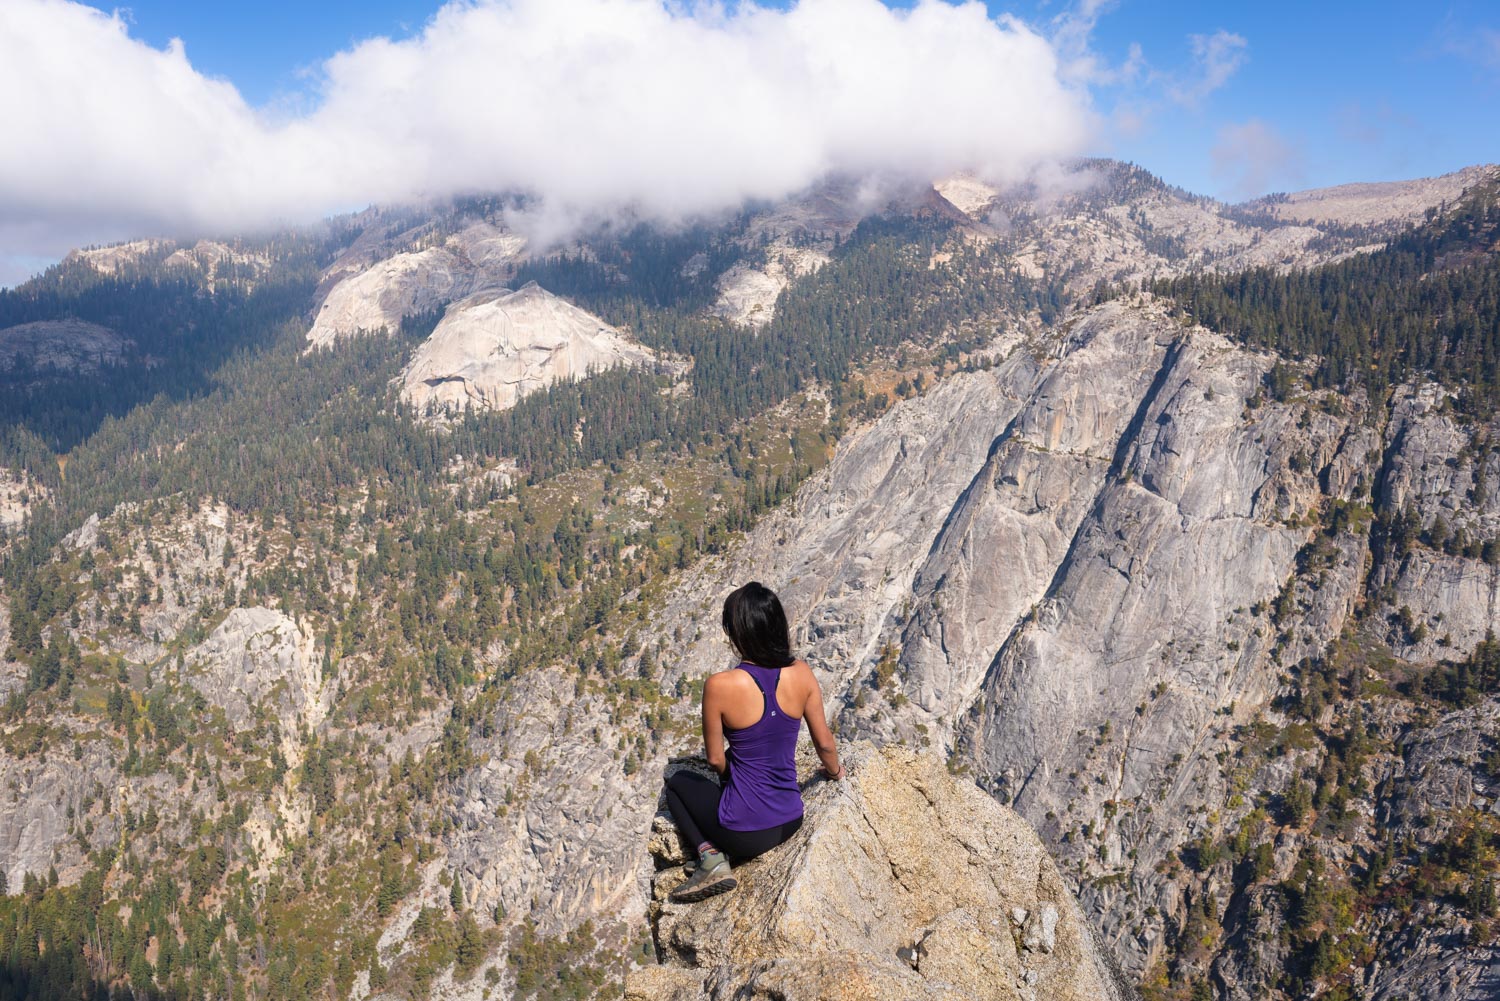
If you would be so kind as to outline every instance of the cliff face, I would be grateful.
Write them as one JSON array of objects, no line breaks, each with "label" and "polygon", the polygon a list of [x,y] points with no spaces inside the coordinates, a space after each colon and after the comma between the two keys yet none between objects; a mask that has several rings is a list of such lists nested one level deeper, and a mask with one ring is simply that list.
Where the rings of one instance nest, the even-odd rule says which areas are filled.
[{"label": "cliff face", "polygon": [[308,334],[310,345],[327,345],[339,337],[384,329],[395,330],[404,316],[440,308],[471,291],[472,277],[453,253],[445,248],[431,248],[418,252],[397,254],[339,282],[327,295]]},{"label": "cliff face", "polygon": [[[1332,750],[1287,747],[1254,735],[1294,724],[1277,702],[1308,690],[1305,664],[1344,663],[1378,646],[1414,668],[1441,658],[1465,658],[1499,621],[1496,567],[1478,554],[1477,541],[1498,537],[1493,427],[1457,420],[1437,386],[1403,386],[1387,404],[1354,395],[1269,398],[1261,387],[1276,358],[1243,349],[1207,329],[1180,326],[1146,297],[1113,301],[1078,316],[1057,342],[1012,351],[993,370],[954,377],[849,440],[829,467],[729,554],[683,579],[659,626],[691,636],[729,587],[755,577],[780,590],[801,626],[800,643],[830,689],[849,692],[840,719],[846,732],[945,748],[956,765],[1035,825],[1114,953],[1136,974],[1161,962],[1208,900],[1251,973],[1220,962],[1211,976],[1228,997],[1254,997],[1278,982],[1288,957],[1252,948],[1254,922],[1286,902],[1241,882],[1230,860],[1197,874],[1181,862],[1195,842],[1226,843],[1272,808],[1260,836],[1274,844],[1275,865],[1261,880],[1290,879],[1308,854],[1335,852],[1357,866],[1380,851],[1384,827],[1345,819],[1337,832],[1278,822],[1273,806],[1297,775],[1333,774]],[[1392,952],[1380,969],[1412,988],[1424,954],[1458,962],[1441,942],[1468,934],[1463,910],[1439,907],[1433,933],[1404,933],[1392,916],[1372,922],[1368,932]],[[1314,728],[1358,727],[1389,748],[1425,716],[1368,695],[1322,712]],[[1412,764],[1390,749],[1360,760],[1343,780],[1363,790],[1345,814],[1374,817],[1391,806],[1379,783],[1403,780]],[[668,680],[723,665],[713,629],[666,663]],[[1403,517],[1430,542],[1394,548],[1380,534]],[[1485,963],[1459,962],[1458,983],[1481,976]],[[1443,830],[1423,827],[1414,843],[1436,847]],[[1353,667],[1365,682],[1392,668]]]},{"label": "cliff face", "polygon": [[[1234,723],[1249,720],[1277,688],[1270,651],[1277,638],[1264,612],[1294,573],[1298,553],[1313,533],[1300,519],[1323,497],[1320,471],[1340,496],[1359,482],[1369,444],[1342,418],[1317,413],[1307,423],[1288,405],[1248,406],[1273,359],[1240,350],[1208,331],[1181,328],[1150,302],[1116,302],[1079,317],[1045,361],[1019,349],[992,371],[958,376],[859,435],[793,503],[751,534],[744,547],[685,583],[661,629],[687,629],[728,586],[754,575],[777,587],[795,611],[812,664],[827,671],[824,685],[863,696],[845,704],[843,725],[878,737],[943,745],[1004,803],[1012,801],[1072,863],[1095,876],[1129,872],[1167,897],[1151,868],[1198,832],[1197,805],[1228,792],[1213,757]],[[1320,646],[1347,614],[1364,546],[1350,539],[1329,583],[1310,597],[1293,649]],[[1138,969],[1159,946],[1161,931],[1114,939]],[[696,673],[716,658],[711,634],[667,669]],[[1106,893],[1106,928],[1142,917]],[[889,680],[879,679],[879,660],[895,652]],[[1076,836],[1085,822],[1093,826],[1089,845]]]},{"label": "cliff face", "polygon": [[1047,999],[1051,1001],[1119,1001],[1134,996],[1116,974],[1044,848],[1022,819],[947,771],[934,755],[863,744],[846,751],[847,778],[839,784],[811,778],[804,791],[807,810],[803,827],[787,844],[737,869],[738,889],[696,904],[665,903],[666,893],[683,878],[668,839],[662,839],[652,905],[655,941],[663,965],[634,972],[627,981],[626,998],[756,998]]}]

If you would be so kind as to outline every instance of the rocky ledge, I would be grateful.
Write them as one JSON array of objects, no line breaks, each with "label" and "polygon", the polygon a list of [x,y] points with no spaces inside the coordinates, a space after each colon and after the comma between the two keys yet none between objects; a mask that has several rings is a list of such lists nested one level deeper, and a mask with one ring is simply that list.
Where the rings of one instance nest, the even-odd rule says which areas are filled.
[{"label": "rocky ledge", "polygon": [[848,776],[841,784],[814,778],[803,787],[807,821],[787,845],[738,868],[739,889],[696,904],[671,904],[666,895],[683,879],[682,850],[668,820],[659,815],[650,847],[656,864],[650,909],[659,965],[636,969],[626,978],[626,1001],[750,998],[811,999],[854,998],[1033,1001],[1127,1001],[1135,996],[1097,941],[1042,843],[1024,820],[948,770],[935,755],[861,743],[845,753]]}]

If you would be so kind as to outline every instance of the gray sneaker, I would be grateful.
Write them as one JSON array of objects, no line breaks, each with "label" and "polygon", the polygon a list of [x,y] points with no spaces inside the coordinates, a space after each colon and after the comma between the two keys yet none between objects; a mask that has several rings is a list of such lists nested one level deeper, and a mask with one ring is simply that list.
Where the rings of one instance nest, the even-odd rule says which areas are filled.
[{"label": "gray sneaker", "polygon": [[709,852],[704,855],[687,880],[672,891],[669,896],[673,902],[695,902],[734,889],[737,885],[737,879],[732,875],[730,863],[722,852]]}]

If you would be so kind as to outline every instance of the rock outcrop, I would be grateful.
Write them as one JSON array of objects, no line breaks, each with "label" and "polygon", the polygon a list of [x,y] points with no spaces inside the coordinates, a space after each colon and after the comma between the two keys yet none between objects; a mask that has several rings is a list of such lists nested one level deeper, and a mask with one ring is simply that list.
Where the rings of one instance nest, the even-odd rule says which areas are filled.
[{"label": "rock outcrop", "polygon": [[28,514],[34,505],[48,498],[50,491],[23,470],[16,470],[0,467],[0,538],[9,532],[17,530],[23,525]]},{"label": "rock outcrop", "polygon": [[314,728],[326,714],[328,700],[324,691],[313,638],[284,613],[265,607],[233,608],[208,638],[185,656],[189,682],[212,704],[221,707],[235,732],[254,726],[258,712],[269,709],[287,733],[295,730],[297,723]]},{"label": "rock outcrop", "polygon": [[245,241],[235,239],[225,242],[203,238],[193,243],[180,243],[174,240],[153,238],[69,252],[63,264],[82,263],[102,274],[113,276],[141,266],[164,266],[171,269],[191,269],[210,282],[231,277],[239,281],[253,281],[266,273],[273,264],[273,253],[267,249],[245,250]]},{"label": "rock outcrop", "polygon": [[464,774],[454,787],[453,829],[446,839],[449,867],[463,884],[465,896],[477,909],[532,916],[542,934],[558,935],[587,920],[640,923],[646,908],[637,884],[643,852],[634,835],[649,823],[658,790],[645,771],[626,773],[609,753],[619,740],[638,736],[630,720],[618,717],[598,695],[579,695],[566,673],[551,669],[533,671],[518,679],[508,696],[508,710],[494,732],[473,745],[483,762]]},{"label": "rock outcrop", "polygon": [[841,784],[813,778],[804,788],[807,810],[803,827],[787,844],[736,869],[741,884],[734,892],[695,904],[665,903],[666,894],[683,876],[671,863],[672,845],[659,838],[668,866],[655,877],[653,906],[656,944],[663,966],[634,972],[627,979],[626,998],[839,998],[1123,1001],[1134,996],[1092,937],[1088,924],[1040,841],[1020,817],[948,771],[934,755],[862,744],[846,750],[848,777]]},{"label": "rock outcrop", "polygon": [[395,331],[404,316],[431,311],[471,291],[471,277],[451,252],[442,248],[431,248],[417,253],[402,253],[377,263],[334,286],[320,307],[307,338],[312,346],[325,346],[341,337],[384,329]]},{"label": "rock outcrop", "polygon": [[983,218],[1002,195],[1002,190],[972,174],[964,172],[941,179],[934,183],[934,190],[950,204],[972,218]]},{"label": "rock outcrop", "polygon": [[[157,776],[137,783],[134,789],[122,782],[118,764],[120,751],[105,741],[90,740],[88,732],[80,728],[73,733],[80,751],[77,755],[31,753],[23,757],[0,752],[0,873],[11,893],[18,893],[28,873],[44,879],[53,867],[64,884],[74,882],[89,868],[88,851],[111,844],[121,836],[121,817],[133,791],[141,798],[167,785]],[[101,806],[93,820],[89,837],[80,837],[79,819],[97,804]]]},{"label": "rock outcrop", "polygon": [[1493,166],[1474,166],[1436,177],[1390,182],[1355,183],[1270,197],[1249,203],[1282,219],[1310,224],[1333,223],[1352,225],[1382,225],[1421,221],[1428,210],[1443,203],[1456,201],[1466,189],[1493,173]]},{"label": "rock outcrop", "polygon": [[49,369],[80,374],[96,373],[101,367],[119,364],[133,343],[107,327],[77,319],[31,321],[0,330],[0,370],[9,370],[21,365],[40,370]]},{"label": "rock outcrop", "polygon": [[827,178],[786,201],[754,211],[741,238],[747,256],[716,277],[717,298],[709,312],[733,323],[751,327],[761,327],[773,320],[776,302],[784,290],[828,264],[839,240],[849,235],[865,217],[880,211],[902,212],[944,204],[921,185],[900,184],[893,187],[843,178]]},{"label": "rock outcrop", "polygon": [[172,245],[171,241],[157,238],[152,238],[87,249],[74,250],[67,255],[63,262],[82,261],[102,274],[111,275],[150,256],[161,252]]},{"label": "rock outcrop", "polygon": [[340,338],[383,329],[395,331],[404,317],[434,311],[483,289],[501,287],[525,245],[524,238],[484,221],[447,221],[455,230],[442,243],[418,249],[398,249],[414,240],[430,241],[430,233],[419,237],[417,231],[402,231],[400,222],[391,219],[386,226],[371,222],[365,234],[325,273],[322,286],[326,290],[307,336],[310,346],[325,346]]},{"label": "rock outcrop", "polygon": [[200,240],[193,245],[180,247],[167,256],[163,262],[167,267],[196,269],[210,282],[231,277],[241,280],[258,278],[271,267],[271,254],[260,252],[246,252],[221,242],[209,240]]},{"label": "rock outcrop", "polygon": [[716,284],[720,293],[713,310],[716,315],[742,325],[762,326],[772,321],[778,296],[795,280],[815,272],[831,259],[822,248],[794,246],[782,240],[766,249],[764,263],[757,265],[744,262],[735,265],[719,277]]},{"label": "rock outcrop", "polygon": [[1500,539],[1500,457],[1484,440],[1492,436],[1448,411],[1449,394],[1433,384],[1400,393],[1395,400],[1387,434],[1390,456],[1375,487],[1389,516],[1412,520],[1436,545],[1412,550],[1402,558],[1383,562],[1372,577],[1372,587],[1389,589],[1391,606],[1412,610],[1413,629],[1393,629],[1388,639],[1409,659],[1439,658],[1470,650],[1491,631],[1500,631],[1500,564],[1482,559],[1484,542]]},{"label": "rock outcrop", "polygon": [[608,368],[651,364],[652,354],[598,318],[530,282],[519,290],[480,293],[451,305],[430,337],[420,346],[402,374],[403,397],[418,407],[506,409],[528,393],[558,381],[579,378]]}]

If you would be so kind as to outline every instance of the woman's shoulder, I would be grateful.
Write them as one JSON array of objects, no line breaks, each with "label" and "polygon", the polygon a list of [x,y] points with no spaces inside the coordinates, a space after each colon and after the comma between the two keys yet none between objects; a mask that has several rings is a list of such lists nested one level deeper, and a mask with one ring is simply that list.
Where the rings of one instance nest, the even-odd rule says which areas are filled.
[{"label": "woman's shoulder", "polygon": [[[710,687],[726,691],[754,685],[755,681],[749,672],[741,664],[708,675],[705,680],[705,690]],[[803,660],[798,658],[788,665],[779,669],[783,677],[816,685],[816,678],[810,666]]]},{"label": "woman's shoulder", "polygon": [[816,676],[808,663],[801,658],[797,658],[782,671],[806,686],[816,687],[818,683]]},{"label": "woman's shoulder", "polygon": [[709,674],[705,679],[705,691],[712,689],[728,692],[754,685],[754,681],[747,671],[742,669],[742,665],[737,665]]},{"label": "woman's shoulder", "polygon": [[740,678],[745,677],[745,673],[738,666],[727,668],[711,673],[704,679],[705,687],[722,687],[728,684],[733,684]]}]

